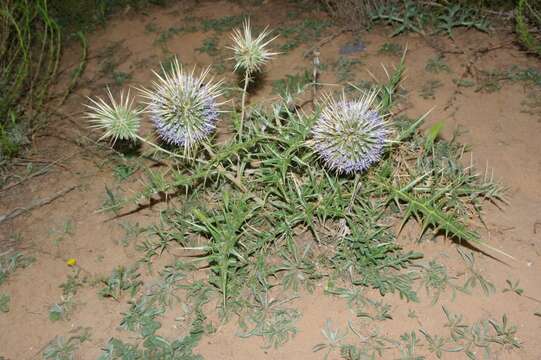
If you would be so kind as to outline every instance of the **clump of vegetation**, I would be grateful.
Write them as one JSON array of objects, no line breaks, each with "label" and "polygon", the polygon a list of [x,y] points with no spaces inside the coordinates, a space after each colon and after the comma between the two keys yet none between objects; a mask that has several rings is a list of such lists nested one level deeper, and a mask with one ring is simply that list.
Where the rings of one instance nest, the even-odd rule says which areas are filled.
[{"label": "clump of vegetation", "polygon": [[424,99],[435,99],[435,91],[443,85],[441,81],[433,79],[430,79],[425,82],[419,91],[419,95]]},{"label": "clump of vegetation", "polygon": [[124,291],[129,291],[131,297],[135,296],[139,288],[143,282],[139,279],[140,275],[137,271],[137,269],[132,267],[128,268],[122,266],[113,270],[109,278],[103,280],[102,282],[104,286],[99,292],[100,295],[104,297],[109,297],[118,301]]},{"label": "clump of vegetation", "polygon": [[445,63],[445,59],[441,56],[435,56],[437,57],[430,58],[427,62],[425,69],[430,72],[434,73],[447,72],[447,73],[451,71],[448,65]]},{"label": "clump of vegetation", "polygon": [[245,20],[245,16],[241,15],[236,15],[232,16],[226,16],[221,18],[211,19],[202,19],[202,27],[204,31],[212,30],[217,32],[221,32],[228,31],[240,26]]},{"label": "clump of vegetation", "polygon": [[2,31],[0,35],[0,163],[16,154],[27,141],[26,135],[43,110],[44,101],[47,99],[49,86],[56,74],[60,56],[61,42],[61,32],[56,22],[51,16],[47,0],[33,0],[13,1],[9,0],[0,4],[0,27]]},{"label": "clump of vegetation", "polygon": [[10,302],[11,298],[8,294],[4,293],[1,293],[0,296],[0,312],[6,313],[9,312],[10,306]]},{"label": "clump of vegetation", "polygon": [[4,254],[0,255],[0,286],[4,283],[10,275],[20,268],[25,268],[35,261],[34,257],[26,256],[19,252],[9,252]]},{"label": "clump of vegetation", "polygon": [[58,336],[49,342],[42,353],[43,359],[60,360],[65,360],[74,359],[79,346],[83,343],[90,340],[90,328],[78,328],[71,332],[75,334],[66,339],[64,336]]},{"label": "clump of vegetation", "polygon": [[283,26],[277,30],[279,34],[285,41],[280,47],[280,51],[285,53],[298,48],[302,44],[317,41],[332,24],[329,20],[323,19],[305,19],[301,22],[290,26]]},{"label": "clump of vegetation", "polygon": [[[503,316],[501,322],[494,319],[483,319],[471,324],[465,323],[462,315],[454,314],[444,307],[443,310],[447,321],[445,325],[449,334],[432,334],[423,329],[416,331],[408,331],[401,335],[399,339],[395,339],[384,336],[373,330],[364,330],[354,329],[350,323],[349,328],[344,331],[332,329],[329,320],[322,331],[325,341],[314,346],[313,351],[326,351],[325,360],[333,353],[339,352],[342,359],[386,358],[398,355],[400,359],[407,359],[444,358],[444,353],[461,353],[469,359],[477,359],[479,355],[488,358],[501,349],[509,350],[519,348],[521,344],[516,337],[517,326],[510,324],[506,315]],[[358,337],[359,341],[353,343],[347,340],[348,329]]]},{"label": "clump of vegetation", "polygon": [[[461,163],[464,147],[454,138],[447,142],[439,138],[440,124],[425,134],[418,129],[427,115],[414,120],[390,116],[397,89],[405,69],[403,57],[386,82],[353,95],[338,97],[330,94],[317,103],[315,113],[295,112],[287,105],[291,99],[284,99],[268,109],[247,110],[242,100],[240,119],[234,110],[231,116],[238,136],[225,144],[214,144],[211,126],[201,137],[197,126],[206,126],[208,117],[222,115],[212,106],[213,96],[201,97],[198,101],[185,103],[175,96],[150,103],[154,106],[144,112],[134,107],[102,103],[89,116],[112,139],[142,140],[158,151],[171,164],[167,171],[149,170],[144,191],[130,200],[139,205],[142,199],[152,200],[158,194],[178,194],[184,204],[161,211],[160,223],[150,232],[157,235],[156,240],[146,239],[139,247],[147,263],[164,251],[177,247],[197,254],[190,266],[207,270],[208,283],[198,289],[205,289],[205,298],[214,297],[218,300],[218,311],[225,322],[233,313],[241,316],[241,336],[263,336],[268,346],[281,345],[296,333],[295,321],[301,316],[291,306],[295,297],[271,297],[273,281],[278,278],[284,289],[312,288],[314,281],[340,281],[350,290],[337,291],[359,303],[358,316],[382,321],[391,317],[389,306],[381,302],[362,300],[354,289],[375,288],[382,294],[396,293],[408,301],[419,301],[414,285],[420,274],[410,268],[423,254],[403,250],[395,243],[397,233],[391,229],[397,218],[402,218],[402,226],[413,219],[420,223],[420,239],[425,233],[440,234],[502,253],[485,242],[466,224],[471,217],[480,216],[485,200],[502,201],[503,189],[490,178]],[[126,330],[139,332],[145,340],[144,349],[116,341],[110,343],[110,354],[120,350],[144,352],[155,338],[165,306],[175,301],[178,288],[193,289],[194,284],[182,284],[183,275],[172,282],[164,279],[152,291],[133,301],[121,324]],[[250,76],[274,55],[265,49],[267,32],[254,39],[247,24],[234,34],[236,66],[244,71],[246,85]],[[176,131],[175,138],[191,140],[171,143],[183,150],[182,154],[166,149],[142,136],[131,122],[136,116],[138,125],[148,113],[157,127],[159,136],[168,129]],[[436,298],[450,285],[445,270],[431,263],[425,270],[424,285]],[[138,288],[139,282],[135,276],[135,286],[112,285],[131,282],[107,281],[106,292],[117,299],[121,290]],[[472,262],[466,288],[472,288],[482,280]],[[163,97],[169,92],[157,86],[144,92],[148,99]],[[165,75],[163,82],[175,83],[185,78],[178,70]],[[409,334],[401,342],[406,353],[415,339]],[[191,96],[197,96],[202,86],[184,86]],[[316,252],[302,245],[300,239],[320,246]],[[201,318],[201,307],[196,307],[195,318]],[[191,83],[201,84],[195,74]],[[125,122],[129,127],[115,127]]]},{"label": "clump of vegetation", "polygon": [[541,7],[538,2],[525,0],[518,0],[517,6],[515,11],[516,31],[522,44],[531,51],[541,56],[541,39],[538,31],[541,26]]},{"label": "clump of vegetation", "polygon": [[325,0],[321,1],[325,4],[326,9],[334,19],[335,19],[354,30],[360,30],[370,26],[371,22],[370,17],[379,8],[387,6],[394,2],[391,0],[378,0],[374,1],[358,0],[343,0],[339,1],[331,0]]},{"label": "clump of vegetation", "polygon": [[398,56],[404,53],[404,49],[400,44],[387,42],[380,47],[379,52],[383,54]]},{"label": "clump of vegetation", "polygon": [[339,1],[325,0],[328,10],[333,17],[341,21],[349,27],[355,30],[370,28],[371,25],[379,23],[394,26],[391,36],[395,36],[405,32],[425,33],[427,28],[431,28],[434,33],[444,33],[450,37],[455,28],[463,27],[476,29],[480,31],[487,32],[489,28],[489,22],[479,13],[477,6],[471,6],[461,3],[452,4],[443,1],[421,3],[413,1],[406,1],[380,0],[376,1],[356,0]]},{"label": "clump of vegetation", "polygon": [[123,9],[133,9],[137,11],[142,10],[150,5],[158,5],[162,6],[166,4],[168,0],[64,0],[60,1],[50,1],[51,12],[53,16],[59,24],[66,32],[89,31],[95,29],[97,26],[102,25],[116,12]]},{"label": "clump of vegetation", "polygon": [[[148,293],[143,295],[137,301],[132,301],[130,309],[125,313],[120,325],[123,330],[138,332],[143,342],[134,344],[126,343],[113,337],[104,348],[99,360],[109,360],[123,358],[157,358],[187,360],[202,360],[201,356],[194,354],[193,350],[205,332],[212,331],[205,323],[206,319],[201,307],[208,302],[208,294],[209,288],[200,282],[186,283],[184,271],[189,270],[194,270],[193,267],[179,261],[172,265],[166,267],[162,273],[161,282]],[[173,341],[156,334],[161,325],[158,319],[165,311],[166,307],[171,305],[170,300],[175,297],[174,292],[182,287],[188,293],[187,298],[189,306],[184,315],[189,321],[187,334]]]},{"label": "clump of vegetation", "polygon": [[[166,163],[166,169],[138,167],[145,176],[142,191],[121,199],[108,190],[109,203],[105,208],[118,210],[131,205],[151,204],[176,197],[160,214],[160,223],[149,227],[147,235],[135,248],[143,253],[141,261],[151,267],[154,258],[167,251],[178,250],[190,255],[185,262],[179,261],[160,272],[160,279],[139,291],[143,284],[136,267],[115,269],[99,294],[119,300],[125,291],[131,292],[130,305],[119,324],[122,329],[139,334],[142,342],[128,343],[111,338],[100,359],[124,357],[198,359],[192,350],[203,334],[215,331],[203,311],[205,303],[215,304],[222,322],[238,315],[240,328],[238,336],[263,336],[266,347],[279,346],[295,336],[300,315],[293,305],[301,289],[313,290],[316,283],[326,283],[326,292],[347,300],[359,318],[382,322],[392,318],[390,304],[365,297],[364,288],[376,289],[382,296],[395,293],[407,301],[419,301],[418,289],[423,287],[435,303],[446,290],[469,292],[479,285],[488,296],[495,288],[479,271],[472,254],[461,252],[467,268],[464,286],[457,286],[444,266],[434,261],[420,263],[421,253],[404,250],[395,242],[405,224],[416,221],[420,240],[440,236],[482,247],[500,255],[508,255],[485,242],[469,224],[472,218],[481,218],[484,202],[503,202],[504,189],[489,176],[463,164],[462,158],[467,149],[454,135],[450,140],[441,139],[442,122],[425,131],[419,130],[428,113],[416,119],[394,116],[395,101],[405,69],[405,53],[384,83],[352,84],[339,95],[330,93],[313,99],[314,111],[295,111],[297,99],[315,79],[306,71],[274,84],[281,100],[268,106],[247,104],[248,85],[276,54],[267,47],[273,39],[266,28],[256,36],[247,19],[231,36],[235,68],[244,78],[240,108],[226,109],[221,83],[210,78],[210,70],[185,72],[176,58],[163,67],[152,87],[141,89],[145,107],[138,106],[129,93],[121,93],[119,102],[109,90],[109,100],[92,100],[87,117],[105,138],[113,142],[140,142],[154,150],[152,156]],[[417,357],[417,346],[422,340],[437,357],[448,350],[449,338],[411,330],[394,342],[375,334],[365,337],[371,345],[362,348],[342,343],[344,335],[329,326],[323,332],[328,339],[315,350],[341,351],[345,359],[372,356],[390,345],[405,358]],[[185,292],[188,300],[182,307],[182,319],[191,323],[189,332],[175,341],[158,336],[163,314],[179,300],[179,291]],[[427,24],[417,18],[408,2],[404,14],[380,9],[378,19],[398,25],[397,32],[422,31]],[[517,346],[514,327],[503,321],[472,326],[472,333],[488,334],[488,324],[496,331],[483,342]],[[236,134],[225,143],[214,142],[216,122],[227,115]],[[465,25],[472,13],[457,11],[447,15],[445,31]],[[149,118],[163,144],[141,134],[142,122]],[[478,345],[470,343],[469,333],[452,340],[466,353]],[[429,60],[427,70],[437,72],[450,70],[440,57]],[[66,296],[78,288],[76,279],[69,279],[64,289]],[[433,97],[437,82],[427,87],[425,98]],[[349,62],[342,66],[346,81],[353,63]],[[217,44],[213,42],[199,50],[208,52]],[[199,281],[186,274],[197,270]],[[221,22],[208,27],[219,32]]]},{"label": "clump of vegetation", "polygon": [[343,83],[351,80],[353,71],[355,67],[361,64],[361,61],[356,59],[352,59],[345,57],[341,56],[336,62],[333,66],[333,68],[335,71],[338,82]]},{"label": "clump of vegetation", "polygon": [[305,92],[307,86],[313,83],[312,74],[308,70],[304,70],[306,71],[291,75],[289,74],[283,79],[273,81],[272,87],[273,89],[273,93],[278,94],[281,98],[286,99],[293,99],[304,92]]},{"label": "clump of vegetation", "polygon": [[49,307],[48,316],[51,321],[68,320],[72,312],[75,308],[76,304],[73,296],[69,295],[70,296],[62,296],[61,302],[53,304],[50,308]]}]

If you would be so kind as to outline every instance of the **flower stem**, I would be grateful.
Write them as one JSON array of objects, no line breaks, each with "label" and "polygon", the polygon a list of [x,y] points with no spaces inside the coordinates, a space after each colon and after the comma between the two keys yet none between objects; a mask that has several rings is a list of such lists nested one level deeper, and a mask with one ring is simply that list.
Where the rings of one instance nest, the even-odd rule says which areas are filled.
[{"label": "flower stem", "polygon": [[249,80],[249,73],[247,70],[245,73],[244,86],[241,103],[241,114],[240,123],[239,134],[239,138],[242,138],[245,112],[245,106],[247,91]]},{"label": "flower stem", "polygon": [[207,163],[207,161],[200,159],[190,157],[171,152],[148,140],[138,135],[135,135],[137,139],[150,146],[159,151],[174,157],[183,159],[185,160],[202,162],[203,163]]}]

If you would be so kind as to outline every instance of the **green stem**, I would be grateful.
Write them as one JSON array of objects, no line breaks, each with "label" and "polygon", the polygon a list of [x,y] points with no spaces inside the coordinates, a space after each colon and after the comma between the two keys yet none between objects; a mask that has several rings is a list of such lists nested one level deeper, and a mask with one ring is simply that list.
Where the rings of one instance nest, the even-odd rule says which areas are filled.
[{"label": "green stem", "polygon": [[[264,206],[264,201],[256,195],[249,191],[242,183],[239,178],[237,178],[232,175],[224,168],[222,164],[218,163],[217,166],[218,171],[229,180],[238,188],[245,193],[254,199],[260,206]],[[203,142],[203,145],[211,158],[216,157],[214,152],[207,143]]]},{"label": "green stem", "polygon": [[247,70],[245,73],[244,86],[241,103],[241,114],[240,123],[239,134],[239,138],[242,138],[245,112],[245,106],[247,91],[247,89],[249,81],[249,73]]},{"label": "green stem", "polygon": [[150,146],[159,151],[174,157],[182,159],[191,161],[195,161],[207,164],[207,161],[200,159],[190,157],[171,152],[148,140],[138,135],[135,135],[136,139],[137,139]]}]

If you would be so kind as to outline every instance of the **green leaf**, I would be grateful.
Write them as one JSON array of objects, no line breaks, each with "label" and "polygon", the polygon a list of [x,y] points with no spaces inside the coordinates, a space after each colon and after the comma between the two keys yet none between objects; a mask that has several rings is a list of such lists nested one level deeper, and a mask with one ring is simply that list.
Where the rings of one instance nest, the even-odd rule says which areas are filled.
[{"label": "green leaf", "polygon": [[431,127],[426,133],[425,150],[429,150],[433,148],[434,143],[440,134],[444,126],[444,122],[440,121],[431,126]]}]

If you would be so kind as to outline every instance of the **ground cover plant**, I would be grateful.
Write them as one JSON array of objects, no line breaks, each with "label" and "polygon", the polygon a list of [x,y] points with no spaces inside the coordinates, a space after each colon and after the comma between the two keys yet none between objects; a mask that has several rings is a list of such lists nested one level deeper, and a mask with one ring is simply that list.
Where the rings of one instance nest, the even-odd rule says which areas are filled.
[{"label": "ground cover plant", "polygon": [[[416,119],[393,116],[394,99],[405,71],[405,53],[385,82],[368,89],[354,88],[349,94],[329,92],[315,101],[314,112],[290,110],[291,94],[267,108],[245,109],[248,84],[275,54],[268,49],[272,39],[266,29],[254,39],[249,21],[242,28],[233,32],[234,71],[239,70],[244,78],[240,112],[224,112],[225,103],[219,100],[221,82],[209,78],[209,70],[187,72],[176,59],[170,69],[163,68],[152,88],[140,90],[146,100],[146,108],[136,106],[128,93],[121,93],[119,102],[109,91],[109,100],[91,99],[87,116],[95,127],[111,142],[138,142],[150,145],[154,154],[167,164],[167,170],[149,171],[143,191],[121,201],[121,206],[140,205],[158,198],[177,197],[178,204],[160,213],[160,224],[151,230],[159,239],[143,242],[144,261],[150,266],[153,258],[164,251],[179,248],[192,257],[187,263],[191,269],[206,269],[207,283],[183,283],[184,276],[170,278],[153,292],[136,299],[120,324],[126,330],[140,332],[144,349],[117,341],[109,343],[108,355],[128,350],[141,355],[147,351],[177,352],[176,345],[156,336],[165,305],[170,303],[175,288],[201,286],[205,295],[200,304],[213,300],[223,322],[238,316],[241,336],[263,336],[268,346],[279,346],[295,335],[299,313],[286,305],[301,288],[310,290],[315,279],[341,284],[351,289],[373,288],[383,295],[394,292],[407,301],[419,301],[414,283],[423,276],[426,291],[435,291],[434,300],[448,286],[444,268],[433,262],[421,272],[412,270],[423,254],[402,249],[395,241],[402,228],[411,220],[419,224],[418,240],[442,234],[458,242],[483,247],[502,256],[508,255],[481,239],[476,231],[468,226],[468,219],[481,216],[484,202],[504,202],[504,189],[487,175],[461,163],[465,148],[456,137],[447,142],[439,137],[442,125],[438,123],[426,132],[419,130],[428,113]],[[137,294],[139,281],[132,286],[123,282],[119,272],[112,275],[100,293],[118,300],[121,290],[130,288],[132,297]],[[235,126],[236,134],[225,144],[215,144],[213,132],[219,117],[228,116]],[[460,290],[467,291],[479,284],[487,292],[492,285],[474,270],[473,255],[464,255],[472,275]],[[390,317],[388,305],[367,301],[374,310],[370,312],[360,311],[358,316],[381,320]],[[168,147],[139,134],[139,128],[147,115],[154,124],[158,138]],[[440,357],[444,343],[422,333]],[[436,70],[447,69],[438,58],[426,65]],[[203,321],[200,305],[196,305],[196,321]],[[403,341],[417,342],[412,332]],[[413,349],[405,345],[405,353],[413,355]],[[157,345],[156,341],[167,342],[165,349]]]},{"label": "ground cover plant", "polygon": [[[483,139],[509,151],[518,131],[528,124],[529,132],[521,135],[528,153],[537,149],[527,142],[537,125],[528,114],[538,109],[539,71],[535,63],[500,61],[508,46],[517,46],[512,59],[520,59],[520,45],[492,42],[488,48],[467,47],[470,39],[493,39],[486,9],[469,3],[365,2],[367,27],[379,31],[352,35],[306,1],[288,1],[285,9],[266,2],[243,1],[139,7],[148,1],[102,2],[104,15],[117,6],[128,19],[113,19],[115,32],[100,17],[103,29],[77,38],[70,48],[70,66],[60,72],[65,87],[55,96],[70,113],[59,118],[63,127],[41,136],[48,142],[62,141],[62,153],[75,147],[80,165],[50,163],[42,185],[53,188],[68,181],[74,192],[17,209],[42,230],[37,234],[24,229],[0,245],[0,318],[8,320],[25,348],[5,352],[49,359],[186,359],[251,357],[348,359],[513,358],[536,352],[532,332],[539,314],[538,289],[531,283],[539,254],[535,241],[540,225],[531,219],[537,207],[526,205],[519,215],[496,212],[518,193],[516,182],[510,192],[495,179],[488,166],[478,170],[473,159],[493,159],[479,143],[479,119],[483,119]],[[490,119],[473,103],[480,100],[499,105],[506,117],[515,115],[513,129],[493,112]],[[35,193],[32,168],[7,186]],[[530,164],[523,181],[535,183],[535,165]],[[522,102],[510,101],[503,91],[512,88],[514,96],[525,95]],[[513,221],[494,223],[486,211]],[[526,160],[515,153],[510,169]],[[264,18],[271,8],[284,18]],[[0,224],[11,225],[13,219],[0,214]],[[509,157],[502,155],[498,170],[508,165]],[[475,141],[475,158],[464,140]],[[8,334],[0,343],[9,345],[16,336]],[[495,120],[502,132],[491,132]],[[28,219],[16,218],[18,228]],[[55,214],[59,202],[66,207]],[[29,318],[26,328],[19,320]]]}]

